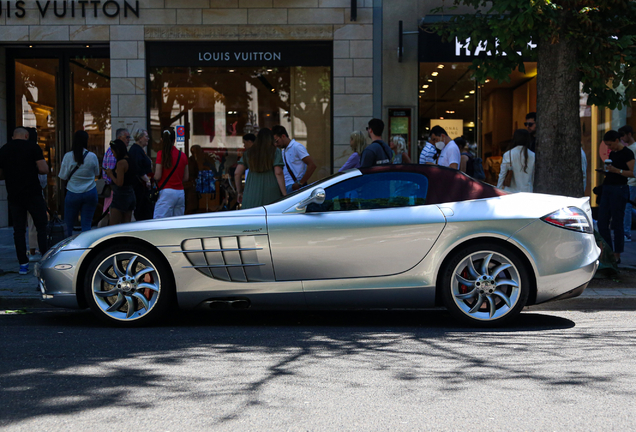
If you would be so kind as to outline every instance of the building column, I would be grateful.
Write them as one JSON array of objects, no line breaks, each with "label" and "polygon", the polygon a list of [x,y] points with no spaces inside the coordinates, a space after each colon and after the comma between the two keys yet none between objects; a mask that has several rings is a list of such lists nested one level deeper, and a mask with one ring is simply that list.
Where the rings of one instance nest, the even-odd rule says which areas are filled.
[{"label": "building column", "polygon": [[132,134],[139,129],[147,129],[146,106],[146,81],[145,58],[144,26],[111,26],[110,33],[111,37],[110,46],[111,70],[111,123],[114,138],[115,131],[120,128],[127,128]]}]

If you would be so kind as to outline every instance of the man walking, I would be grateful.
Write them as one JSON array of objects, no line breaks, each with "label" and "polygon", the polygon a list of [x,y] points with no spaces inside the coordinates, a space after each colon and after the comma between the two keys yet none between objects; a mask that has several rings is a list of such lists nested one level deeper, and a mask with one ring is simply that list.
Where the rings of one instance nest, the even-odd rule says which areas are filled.
[{"label": "man walking", "polygon": [[316,169],[316,164],[303,145],[290,138],[285,128],[281,125],[277,125],[272,128],[272,132],[276,146],[282,150],[283,160],[285,164],[283,168],[284,172],[286,190],[288,194],[305,186],[309,179]]},{"label": "man walking", "polygon": [[446,131],[440,126],[434,126],[431,131],[431,136],[438,142],[443,142],[444,146],[438,159],[438,165],[448,167],[454,169],[459,169],[461,158],[461,153],[456,143],[448,136]]},{"label": "man walking", "polygon": [[[628,125],[622,127],[618,130],[622,143],[636,155],[636,142],[633,137],[633,128]],[[632,204],[628,202],[625,209],[624,226],[624,230],[625,242],[631,242],[632,240],[631,234],[632,218]],[[636,178],[632,177],[628,179],[627,183],[629,191],[629,200],[633,202],[636,198]]]},{"label": "man walking", "polygon": [[373,141],[370,145],[366,147],[361,156],[360,164],[360,168],[366,168],[378,165],[382,165],[391,164],[393,152],[387,143],[383,141],[381,137],[384,130],[384,123],[381,119],[373,118],[368,123],[368,127],[366,128],[369,138]]},{"label": "man walking", "polygon": [[42,149],[36,143],[28,141],[29,135],[27,130],[21,127],[14,130],[12,139],[0,149],[0,178],[5,180],[7,189],[9,210],[13,220],[14,242],[19,265],[19,274],[24,275],[29,272],[29,260],[27,256],[26,235],[27,212],[31,215],[37,231],[38,246],[42,255],[48,250],[46,229],[47,221],[47,208],[43,196],[38,174],[47,174],[49,169],[43,155]]},{"label": "man walking", "polygon": [[536,122],[536,112],[531,112],[526,115],[526,120],[524,124],[531,136],[531,142],[529,147],[528,147],[531,151],[535,152],[536,142],[536,129],[537,131]]},{"label": "man walking", "polygon": [[430,134],[428,139],[425,143],[424,147],[421,152],[419,159],[419,164],[434,164],[437,156],[437,149],[435,145],[435,141]]}]

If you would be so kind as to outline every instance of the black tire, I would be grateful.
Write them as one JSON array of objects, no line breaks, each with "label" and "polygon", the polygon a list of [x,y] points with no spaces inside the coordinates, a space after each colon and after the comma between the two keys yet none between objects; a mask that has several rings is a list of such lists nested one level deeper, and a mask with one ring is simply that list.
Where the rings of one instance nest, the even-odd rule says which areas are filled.
[{"label": "black tire", "polygon": [[[478,244],[471,244],[455,252],[445,264],[441,273],[441,284],[438,289],[444,305],[454,317],[472,326],[483,327],[502,326],[517,318],[527,301],[529,295],[531,280],[525,263],[514,249],[497,243],[485,242]],[[483,267],[486,260],[488,260],[485,274]]]},{"label": "black tire", "polygon": [[[85,276],[84,285],[85,298],[92,311],[100,320],[117,327],[132,327],[149,325],[166,316],[167,312],[176,305],[175,296],[175,285],[173,275],[160,252],[148,246],[133,244],[128,246],[124,245],[113,245],[104,249],[94,256],[89,265]],[[114,262],[118,263],[115,270]]]}]

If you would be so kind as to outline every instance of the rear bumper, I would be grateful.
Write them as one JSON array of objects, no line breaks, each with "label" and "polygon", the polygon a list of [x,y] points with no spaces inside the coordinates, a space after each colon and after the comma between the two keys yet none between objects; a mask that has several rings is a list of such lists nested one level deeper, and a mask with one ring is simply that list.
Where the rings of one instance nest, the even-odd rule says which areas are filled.
[{"label": "rear bumper", "polygon": [[[599,264],[598,259],[593,262],[574,271],[556,275],[548,276],[540,278],[540,285],[543,289],[538,290],[535,304],[539,304],[551,301],[561,300],[576,297],[582,294],[594,275]],[[577,288],[571,288],[573,284]]]}]

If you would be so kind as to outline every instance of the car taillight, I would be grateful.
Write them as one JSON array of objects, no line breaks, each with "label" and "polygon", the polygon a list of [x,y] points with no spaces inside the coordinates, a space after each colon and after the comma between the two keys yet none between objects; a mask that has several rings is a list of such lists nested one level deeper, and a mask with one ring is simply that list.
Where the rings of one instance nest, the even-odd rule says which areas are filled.
[{"label": "car taillight", "polygon": [[593,228],[584,211],[575,207],[566,207],[568,208],[563,208],[541,218],[541,220],[553,225],[563,228],[580,232],[593,234]]}]

